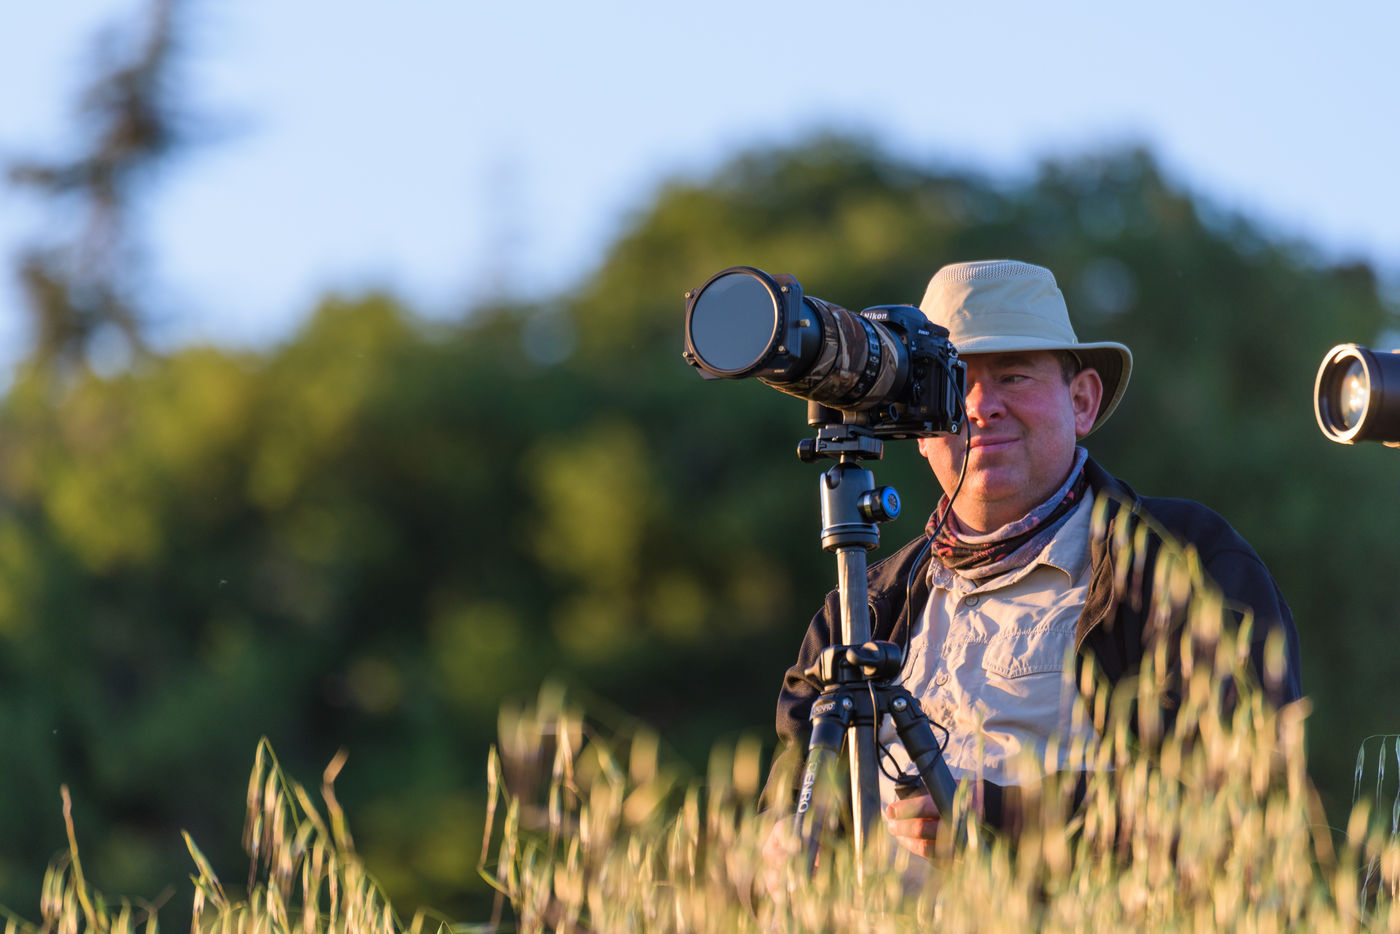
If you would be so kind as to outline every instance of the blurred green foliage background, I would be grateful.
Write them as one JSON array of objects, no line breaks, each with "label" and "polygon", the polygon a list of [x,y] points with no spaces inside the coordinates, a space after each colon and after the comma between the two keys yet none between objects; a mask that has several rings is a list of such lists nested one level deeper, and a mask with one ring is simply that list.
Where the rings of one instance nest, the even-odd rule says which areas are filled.
[{"label": "blurred green foliage background", "polygon": [[[47,252],[24,260],[40,341],[0,405],[0,904],[34,918],[44,864],[64,846],[57,787],[69,783],[90,875],[103,890],[158,902],[190,872],[178,831],[186,828],[230,879],[239,878],[243,790],[258,736],[267,735],[290,772],[309,782],[342,746],[350,757],[337,785],[366,861],[402,909],[429,903],[458,918],[484,917],[487,893],[474,874],[482,830],[486,754],[502,699],[529,696],[550,677],[574,685],[592,708],[653,724],[678,757],[701,767],[713,742],[743,732],[769,735],[773,700],[808,619],[835,577],[818,544],[817,474],[792,454],[807,429],[803,404],[753,382],[703,382],[680,360],[683,291],[732,263],[797,274],[807,292],[853,308],[918,299],[930,274],[947,261],[1014,256],[1055,270],[1083,338],[1125,341],[1137,363],[1121,410],[1087,445],[1100,462],[1145,493],[1194,497],[1224,513],[1259,550],[1283,586],[1302,632],[1313,773],[1335,815],[1351,800],[1351,769],[1362,738],[1400,725],[1400,681],[1388,675],[1397,600],[1393,450],[1329,444],[1312,421],[1312,380],[1325,350],[1342,341],[1374,342],[1397,324],[1369,267],[1328,265],[1304,243],[1280,242],[1246,218],[1222,212],[1162,173],[1149,151],[1090,152],[1013,181],[892,156],[871,140],[832,134],[740,154],[708,176],[676,180],[655,192],[592,274],[549,302],[470,308],[454,323],[424,321],[392,294],[327,295],[291,341],[255,352],[193,346],[160,355],[141,348],[140,305],[98,271]],[[876,475],[901,489],[906,514],[884,530],[885,552],[917,534],[939,491],[911,444],[890,443]],[[137,351],[126,367],[94,369],[84,356],[105,310]],[[140,200],[118,173],[109,210]],[[170,140],[154,137],[131,164],[162,154]],[[177,900],[160,914],[167,925],[183,923]]]}]

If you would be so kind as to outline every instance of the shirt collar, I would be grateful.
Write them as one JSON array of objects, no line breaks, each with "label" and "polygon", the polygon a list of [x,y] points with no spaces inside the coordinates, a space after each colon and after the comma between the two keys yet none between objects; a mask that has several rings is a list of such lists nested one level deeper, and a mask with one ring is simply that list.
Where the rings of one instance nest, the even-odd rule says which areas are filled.
[{"label": "shirt collar", "polygon": [[1084,501],[1078,506],[1032,564],[1042,563],[1057,568],[1069,576],[1071,582],[1078,580],[1088,565],[1089,536],[1094,497],[1086,497]]},{"label": "shirt collar", "polygon": [[1024,566],[990,578],[974,581],[949,570],[934,560],[930,567],[930,581],[934,586],[960,593],[982,592],[1008,586],[1020,580],[1042,566],[1053,568],[1067,575],[1071,584],[1079,580],[1089,565],[1089,541],[1093,502],[1092,496],[1076,507],[1039,554]]}]

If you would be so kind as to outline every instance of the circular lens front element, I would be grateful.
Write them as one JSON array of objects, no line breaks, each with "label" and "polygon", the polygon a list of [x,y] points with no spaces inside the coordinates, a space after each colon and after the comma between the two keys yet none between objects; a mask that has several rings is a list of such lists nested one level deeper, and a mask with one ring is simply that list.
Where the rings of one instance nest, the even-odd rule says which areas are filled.
[{"label": "circular lens front element", "polygon": [[724,375],[741,376],[764,361],[776,340],[779,323],[779,303],[768,284],[754,276],[743,272],[728,272],[717,277],[704,286],[692,305],[688,322],[688,336],[693,350],[705,366]]},{"label": "circular lens front element", "polygon": [[1352,359],[1341,377],[1338,389],[1340,398],[1336,406],[1336,410],[1342,429],[1353,429],[1362,422],[1368,407],[1371,390],[1370,381],[1361,360]]}]

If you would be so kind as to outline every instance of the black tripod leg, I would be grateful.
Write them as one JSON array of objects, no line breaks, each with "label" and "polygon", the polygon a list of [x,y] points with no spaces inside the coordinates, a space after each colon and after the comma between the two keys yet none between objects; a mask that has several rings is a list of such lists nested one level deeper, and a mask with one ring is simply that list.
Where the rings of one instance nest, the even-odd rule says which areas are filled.
[{"label": "black tripod leg", "polygon": [[957,784],[947,767],[930,723],[915,699],[901,687],[890,690],[893,696],[889,703],[889,710],[902,743],[924,784],[942,815],[951,815]]},{"label": "black tripod leg", "polygon": [[823,696],[812,706],[812,733],[798,800],[794,827],[804,852],[809,878],[815,869],[821,834],[830,812],[834,794],[827,781],[828,773],[840,759],[842,744],[854,710],[848,698],[829,698]]}]

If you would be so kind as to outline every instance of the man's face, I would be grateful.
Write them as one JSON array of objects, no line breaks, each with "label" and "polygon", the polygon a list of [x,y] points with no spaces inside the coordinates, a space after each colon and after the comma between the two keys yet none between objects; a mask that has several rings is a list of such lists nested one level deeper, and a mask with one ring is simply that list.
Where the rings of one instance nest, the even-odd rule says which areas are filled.
[{"label": "man's face", "polygon": [[[1076,441],[1089,432],[1098,411],[1103,386],[1096,370],[1084,369],[1066,383],[1059,357],[1048,351],[972,354],[962,357],[967,366],[966,401],[967,418],[964,432],[971,431],[970,459],[964,484],[954,504],[954,513],[970,531],[989,532],[1021,517],[1048,498],[1064,482],[1073,463]],[[920,439],[919,450],[928,460],[942,488],[951,495],[956,485],[966,443],[965,435]]]}]

